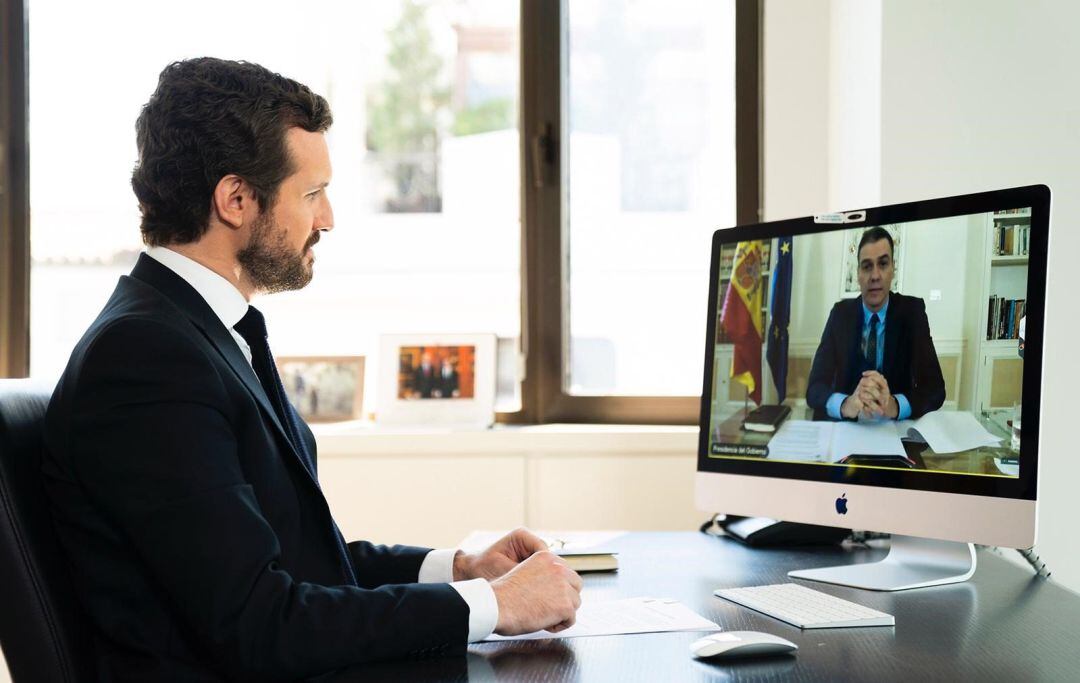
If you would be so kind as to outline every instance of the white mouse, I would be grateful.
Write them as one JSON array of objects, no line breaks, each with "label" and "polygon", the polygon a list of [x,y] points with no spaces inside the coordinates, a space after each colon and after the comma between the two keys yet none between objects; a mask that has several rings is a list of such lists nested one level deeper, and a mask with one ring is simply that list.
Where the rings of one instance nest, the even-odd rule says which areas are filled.
[{"label": "white mouse", "polygon": [[796,644],[772,634],[748,631],[732,631],[712,634],[696,641],[690,645],[691,654],[697,658],[727,658],[771,655],[792,652],[799,648]]}]

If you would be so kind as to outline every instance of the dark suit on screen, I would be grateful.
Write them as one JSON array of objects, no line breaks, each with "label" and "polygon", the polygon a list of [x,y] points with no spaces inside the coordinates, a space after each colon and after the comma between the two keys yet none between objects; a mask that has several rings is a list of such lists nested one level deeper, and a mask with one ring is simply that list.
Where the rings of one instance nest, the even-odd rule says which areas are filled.
[{"label": "dark suit on screen", "polygon": [[[143,254],[129,277],[121,278],[110,300],[75,349],[48,409],[44,472],[58,532],[70,560],[77,590],[95,626],[100,680],[293,680],[366,660],[464,650],[469,630],[469,606],[449,584],[414,584],[428,549],[353,542],[346,547],[359,585],[351,585],[328,507],[317,483],[293,447],[260,382],[227,329],[195,289],[165,266]],[[301,422],[301,436],[313,457],[316,449],[311,431]]]},{"label": "dark suit on screen", "polygon": [[[884,335],[884,345],[881,373],[886,379],[891,394],[905,396],[911,407],[911,418],[915,419],[942,406],[945,398],[944,380],[929,328],[924,301],[920,298],[894,293],[889,295]],[[861,348],[864,319],[862,297],[838,301],[832,308],[813,361],[808,381],[807,404],[814,410],[814,420],[830,419],[826,412],[826,403],[833,393],[852,394],[859,383],[864,367]]]}]

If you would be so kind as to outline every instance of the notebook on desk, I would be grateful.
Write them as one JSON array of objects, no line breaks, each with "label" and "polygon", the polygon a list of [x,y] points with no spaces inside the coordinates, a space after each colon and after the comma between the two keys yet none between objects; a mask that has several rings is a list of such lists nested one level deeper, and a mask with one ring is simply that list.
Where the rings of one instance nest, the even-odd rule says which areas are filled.
[{"label": "notebook on desk", "polygon": [[742,428],[747,431],[770,433],[775,432],[791,412],[790,407],[785,405],[763,405],[750,412],[743,421]]},{"label": "notebook on desk", "polygon": [[[618,567],[617,552],[610,549],[608,544],[627,532],[621,531],[554,531],[538,530],[536,534],[542,538],[551,551],[563,557],[570,568],[580,572],[593,572],[616,571]],[[507,531],[473,531],[460,544],[460,548],[466,552],[479,552],[505,535]]]},{"label": "notebook on desk", "polygon": [[589,548],[581,549],[571,549],[551,547],[552,552],[564,559],[568,567],[579,573],[617,571],[618,567],[617,552],[600,549]]}]

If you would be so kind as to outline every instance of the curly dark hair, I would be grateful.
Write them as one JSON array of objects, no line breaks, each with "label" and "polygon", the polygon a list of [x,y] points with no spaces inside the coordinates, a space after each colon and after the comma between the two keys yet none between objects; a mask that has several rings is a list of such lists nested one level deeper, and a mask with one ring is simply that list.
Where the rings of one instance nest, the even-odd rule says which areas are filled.
[{"label": "curly dark hair", "polygon": [[163,69],[155,91],[137,119],[136,128],[139,157],[132,175],[132,186],[140,204],[142,240],[149,246],[196,242],[208,229],[212,194],[221,178],[232,173],[244,179],[252,189],[261,213],[272,207],[281,182],[295,170],[286,145],[286,131],[296,126],[310,132],[324,132],[333,122],[328,102],[306,86],[252,63],[205,57],[175,62]]}]

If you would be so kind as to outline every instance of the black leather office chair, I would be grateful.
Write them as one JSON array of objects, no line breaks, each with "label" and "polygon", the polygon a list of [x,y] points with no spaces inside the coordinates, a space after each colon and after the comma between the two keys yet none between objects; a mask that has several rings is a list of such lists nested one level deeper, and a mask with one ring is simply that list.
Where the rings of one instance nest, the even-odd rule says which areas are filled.
[{"label": "black leather office chair", "polygon": [[0,380],[0,596],[0,642],[13,681],[58,681],[62,682],[91,681],[94,677],[90,627],[73,591],[67,566],[58,543],[44,494],[40,470],[42,449],[43,420],[51,388],[26,380]]}]

